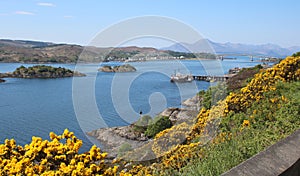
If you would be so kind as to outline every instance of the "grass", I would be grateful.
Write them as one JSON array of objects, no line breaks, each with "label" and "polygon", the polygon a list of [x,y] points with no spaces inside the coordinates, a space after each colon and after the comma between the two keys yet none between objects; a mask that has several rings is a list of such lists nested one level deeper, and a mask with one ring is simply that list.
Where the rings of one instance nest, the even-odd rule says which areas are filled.
[{"label": "grass", "polygon": [[[232,133],[232,139],[217,144],[213,143],[209,143],[204,147],[205,157],[203,158],[191,161],[188,165],[179,171],[172,171],[171,175],[183,175],[190,176],[199,175],[212,176],[219,175],[225,172],[280,140],[300,128],[300,82],[284,83],[278,83],[275,91],[265,93],[265,99],[259,103],[255,103],[245,112],[235,113],[231,113],[223,119],[220,125],[220,132]],[[250,120],[250,126],[244,128],[240,126],[245,119]],[[279,101],[270,101],[275,99]]]}]

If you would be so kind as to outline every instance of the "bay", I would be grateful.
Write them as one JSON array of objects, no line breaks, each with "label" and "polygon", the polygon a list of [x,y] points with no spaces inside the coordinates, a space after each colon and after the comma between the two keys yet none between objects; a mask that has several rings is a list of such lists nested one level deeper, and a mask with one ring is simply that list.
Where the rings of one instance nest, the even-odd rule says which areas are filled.
[{"label": "bay", "polygon": [[[130,64],[137,68],[137,72],[131,73],[109,73],[97,72],[97,68],[101,65],[121,65],[117,62],[111,63],[87,64],[45,64],[50,66],[68,68],[73,70],[78,68],[86,73],[87,77],[78,78],[84,83],[87,80],[92,80],[91,94],[95,97],[96,110],[100,115],[91,118],[93,110],[89,104],[83,101],[86,96],[84,93],[78,94],[74,93],[74,82],[76,78],[40,79],[27,79],[5,78],[6,82],[0,84],[0,142],[2,143],[7,138],[14,138],[18,144],[23,145],[30,142],[32,136],[39,136],[45,139],[49,139],[48,135],[50,131],[60,134],[66,128],[74,132],[77,137],[83,140],[83,145],[81,151],[85,151],[89,149],[93,143],[99,144],[92,138],[86,136],[85,132],[102,127],[108,127],[128,125],[138,119],[140,111],[153,116],[157,114],[167,107],[181,107],[181,102],[186,99],[192,97],[200,90],[205,90],[212,84],[208,82],[196,81],[190,83],[176,84],[170,82],[170,76],[175,70],[185,74],[201,75],[205,74],[216,75],[227,73],[230,68],[237,67],[248,67],[256,65],[260,63],[257,57],[252,63],[248,57],[241,57],[234,60],[215,61],[209,60],[161,61],[135,62]],[[28,66],[37,65],[35,64],[7,63],[0,63],[0,72],[11,72],[21,65]],[[78,111],[74,105],[74,98],[79,100],[76,105],[83,107],[85,117],[79,117]],[[87,84],[79,84],[79,89],[85,90]],[[101,123],[97,123],[92,118],[101,118]]]}]

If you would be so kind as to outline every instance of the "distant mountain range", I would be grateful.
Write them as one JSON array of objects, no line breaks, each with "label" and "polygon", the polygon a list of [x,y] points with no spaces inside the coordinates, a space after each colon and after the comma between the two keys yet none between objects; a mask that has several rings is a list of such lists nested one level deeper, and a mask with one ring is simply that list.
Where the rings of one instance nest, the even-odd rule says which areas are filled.
[{"label": "distant mountain range", "polygon": [[231,43],[230,42],[224,43],[219,43],[213,42],[207,39],[203,39],[196,42],[192,44],[186,43],[177,43],[172,45],[168,47],[160,48],[164,50],[169,50],[181,52],[194,52],[198,53],[210,51],[213,49],[217,54],[245,54],[263,56],[284,57],[300,51],[300,46],[296,46],[287,48],[279,47],[281,46],[273,44],[253,45],[249,44]]}]

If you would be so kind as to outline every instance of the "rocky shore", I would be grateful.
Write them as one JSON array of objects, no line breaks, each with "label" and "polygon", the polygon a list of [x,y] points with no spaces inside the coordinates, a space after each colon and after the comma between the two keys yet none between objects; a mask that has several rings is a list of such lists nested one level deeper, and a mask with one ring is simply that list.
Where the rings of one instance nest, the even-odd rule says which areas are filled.
[{"label": "rocky shore", "polygon": [[0,83],[5,82],[5,80],[1,79],[0,78]]},{"label": "rocky shore", "polygon": [[[100,141],[103,146],[103,150],[109,153],[109,157],[113,158],[117,156],[119,147],[123,144],[126,143],[130,144],[133,149],[143,145],[152,140],[147,138],[143,133],[135,132],[133,123],[131,125],[119,127],[103,128],[91,131],[86,134],[93,137]],[[186,107],[184,108],[177,108],[171,107],[166,109],[158,115],[168,117],[172,122],[174,124],[182,122],[193,118],[197,116],[199,108],[199,103],[201,99],[197,95],[181,103]]]},{"label": "rocky shore", "polygon": [[123,144],[128,143],[133,148],[137,148],[147,143],[149,139],[143,134],[135,132],[134,133],[133,126],[134,125],[129,125],[127,126],[118,127],[104,128],[99,129],[86,133],[90,136],[94,137],[98,140],[100,141],[103,146],[102,150],[106,151],[109,155],[108,156],[109,158],[113,158],[117,156],[119,147]]},{"label": "rocky shore", "polygon": [[126,65],[114,66],[115,67],[109,66],[104,66],[98,69],[99,71],[106,72],[135,72],[136,70],[137,69],[129,64],[124,64]]}]

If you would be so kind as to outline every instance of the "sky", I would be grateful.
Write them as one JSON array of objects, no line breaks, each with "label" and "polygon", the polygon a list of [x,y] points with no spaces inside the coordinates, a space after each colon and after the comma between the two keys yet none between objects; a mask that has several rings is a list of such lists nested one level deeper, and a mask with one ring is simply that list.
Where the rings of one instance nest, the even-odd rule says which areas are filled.
[{"label": "sky", "polygon": [[[102,31],[113,25],[125,20],[137,17],[150,15],[167,17],[178,20],[190,26],[206,38],[216,42],[224,43],[228,42],[250,44],[266,44],[268,43],[277,44],[283,47],[300,46],[300,17],[299,13],[300,5],[300,0],[205,0],[140,0],[34,0],[0,0],[0,39],[19,39],[45,41],[59,43],[68,43],[84,45],[88,45],[93,38]],[[160,45],[168,45],[162,41]]]}]

